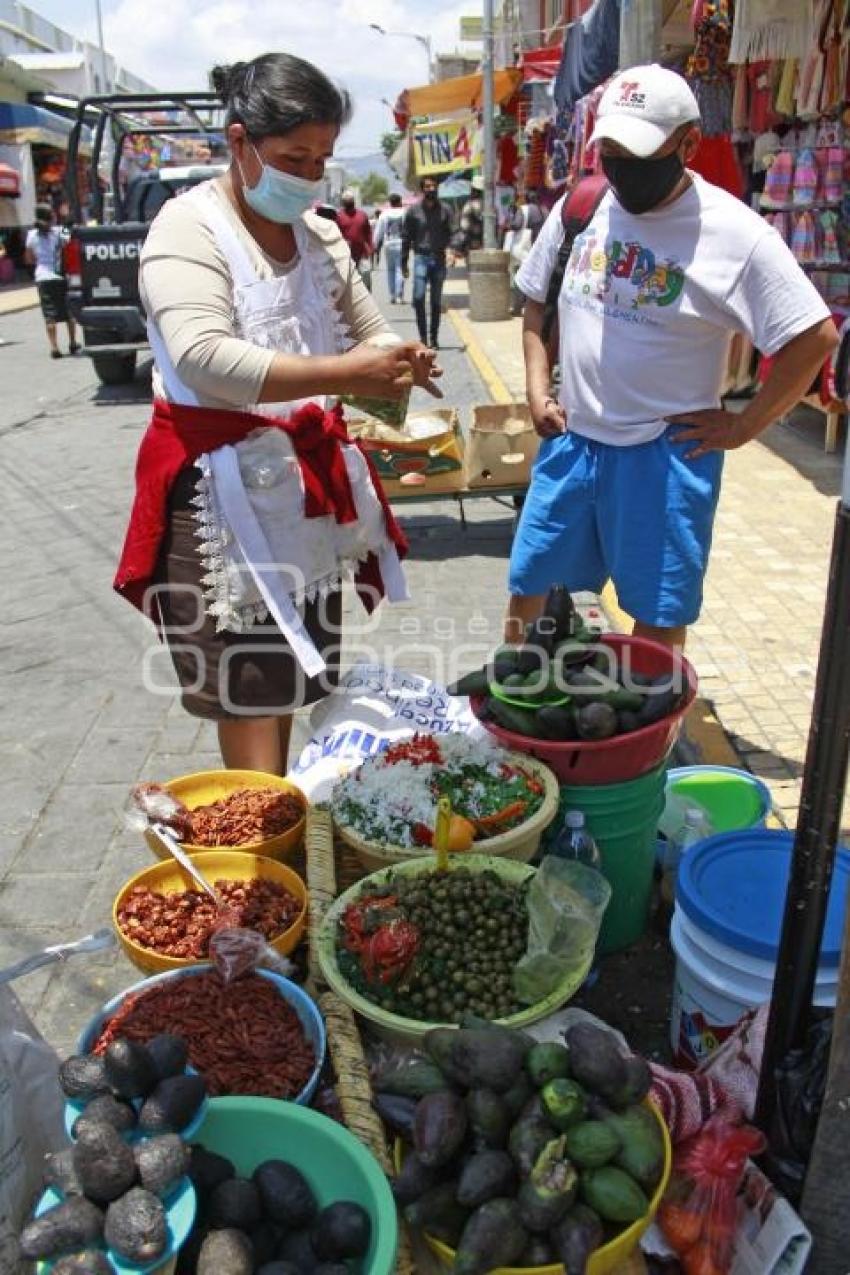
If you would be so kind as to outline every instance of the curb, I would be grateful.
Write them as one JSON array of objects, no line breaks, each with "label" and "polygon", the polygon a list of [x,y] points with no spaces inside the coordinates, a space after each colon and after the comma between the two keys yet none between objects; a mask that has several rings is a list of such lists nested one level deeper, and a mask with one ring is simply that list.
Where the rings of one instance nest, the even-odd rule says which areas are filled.
[{"label": "curb", "polygon": [[515,399],[480,344],[469,320],[457,310],[450,309],[447,313],[450,320],[465,346],[465,352],[481,376],[490,395],[494,402],[500,404],[511,404]]},{"label": "curb", "polygon": [[19,312],[38,307],[39,301],[37,293],[33,296],[22,292],[19,298],[12,294],[7,299],[0,296],[0,316]]}]

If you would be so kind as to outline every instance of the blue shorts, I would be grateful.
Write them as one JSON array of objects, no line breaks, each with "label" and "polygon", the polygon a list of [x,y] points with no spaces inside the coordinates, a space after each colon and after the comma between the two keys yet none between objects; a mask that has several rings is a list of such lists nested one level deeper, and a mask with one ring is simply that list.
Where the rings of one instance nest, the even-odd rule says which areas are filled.
[{"label": "blue shorts", "polygon": [[713,452],[691,461],[684,458],[690,443],[670,441],[669,431],[650,443],[621,447],[600,443],[569,431],[564,435],[542,440],[511,554],[509,584],[512,595],[543,595],[555,584],[563,584],[570,590],[600,592],[609,578],[614,582],[620,604],[629,615],[647,625],[673,628],[694,623],[699,615],[722,471],[723,452]]}]

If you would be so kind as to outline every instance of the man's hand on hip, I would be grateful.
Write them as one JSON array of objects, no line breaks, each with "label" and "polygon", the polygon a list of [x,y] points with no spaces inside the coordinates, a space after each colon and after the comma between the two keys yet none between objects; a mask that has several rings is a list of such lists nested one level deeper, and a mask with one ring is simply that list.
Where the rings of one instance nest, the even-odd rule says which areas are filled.
[{"label": "man's hand on hip", "polygon": [[529,405],[535,430],[541,438],[556,437],[566,432],[567,427],[565,410],[556,399],[550,396],[532,400]]},{"label": "man's hand on hip", "polygon": [[723,451],[737,449],[753,439],[759,431],[753,429],[742,414],[729,412],[723,409],[705,409],[689,413],[685,413],[667,418],[669,424],[682,428],[671,433],[671,441],[691,444],[693,448],[686,453],[686,459],[695,459],[713,451]]}]

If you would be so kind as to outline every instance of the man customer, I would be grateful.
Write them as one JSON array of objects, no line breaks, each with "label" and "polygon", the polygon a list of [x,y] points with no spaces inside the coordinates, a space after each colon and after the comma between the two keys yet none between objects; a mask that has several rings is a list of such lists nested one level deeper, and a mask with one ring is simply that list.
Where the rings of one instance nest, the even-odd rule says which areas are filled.
[{"label": "man customer", "polygon": [[[420,339],[433,350],[439,349],[438,343],[443,285],[446,277],[446,251],[452,235],[451,219],[448,207],[438,199],[436,179],[424,176],[420,184],[422,199],[407,211],[402,226],[402,277],[408,279],[410,253],[414,255],[413,303]],[[426,318],[426,296],[430,286],[430,337]]]},{"label": "man customer", "polygon": [[391,304],[403,303],[403,280],[401,270],[403,212],[401,195],[393,192],[389,197],[389,208],[382,211],[378,220],[374,240],[374,250],[377,259],[383,249],[387,272],[388,286]]},{"label": "man customer", "polygon": [[62,251],[65,237],[54,223],[54,214],[50,204],[37,204],[35,211],[35,227],[27,234],[25,246],[25,262],[34,268],[34,276],[50,347],[50,358],[57,359],[63,357],[58,345],[57,330],[60,323],[67,324],[69,341],[68,352],[72,355],[77,353],[80,347],[76,340],[76,326],[67,309],[66,301],[67,283],[62,271]]},{"label": "man customer", "polygon": [[[523,625],[540,615],[546,593],[553,583],[598,592],[609,577],[638,634],[680,647],[699,614],[725,452],[754,440],[800,400],[838,339],[827,307],[776,231],[746,205],[685,167],[700,143],[699,106],[683,78],[659,65],[633,67],[615,78],[602,96],[593,137],[611,188],[572,247],[558,301],[560,388],[554,397],[542,331],[547,287],[563,236],[560,202],[556,204],[516,281],[526,298],[523,338],[528,402],[542,442],[511,555],[507,633],[515,641]],[[733,332],[743,332],[773,362],[760,390],[740,414],[723,410],[720,395],[729,341]]]},{"label": "man customer", "polygon": [[371,290],[371,262],[373,251],[372,228],[371,223],[366,213],[356,205],[356,192],[349,188],[343,191],[341,198],[341,207],[337,214],[337,223],[344,238],[349,246],[352,258],[366,286]]}]

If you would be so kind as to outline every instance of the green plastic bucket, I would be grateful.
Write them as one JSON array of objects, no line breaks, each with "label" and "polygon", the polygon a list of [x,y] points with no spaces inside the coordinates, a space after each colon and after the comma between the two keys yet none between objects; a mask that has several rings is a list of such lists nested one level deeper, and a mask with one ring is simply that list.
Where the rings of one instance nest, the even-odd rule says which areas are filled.
[{"label": "green plastic bucket", "polygon": [[685,800],[691,800],[705,810],[714,832],[719,833],[764,826],[772,808],[772,799],[769,789],[758,777],[746,771],[730,767],[703,765],[696,765],[669,769],[667,776],[667,791]]},{"label": "green plastic bucket", "polygon": [[664,806],[667,768],[665,763],[640,778],[617,784],[593,786],[561,786],[561,812],[578,809],[584,813],[587,826],[600,850],[603,871],[612,888],[612,896],[604,918],[597,946],[597,954],[606,954],[629,946],[642,936],[648,920],[653,884],[658,822]]}]

